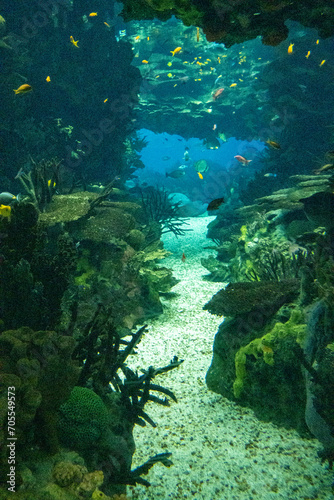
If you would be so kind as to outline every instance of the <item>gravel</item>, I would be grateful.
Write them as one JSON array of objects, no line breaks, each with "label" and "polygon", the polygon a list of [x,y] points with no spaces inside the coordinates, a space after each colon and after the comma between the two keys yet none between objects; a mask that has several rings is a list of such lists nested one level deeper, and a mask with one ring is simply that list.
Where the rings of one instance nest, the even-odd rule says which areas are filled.
[{"label": "gravel", "polygon": [[[203,305],[225,284],[204,281],[202,276],[208,273],[200,264],[200,258],[215,253],[202,247],[213,244],[205,238],[207,225],[211,217],[189,219],[189,227],[193,230],[182,237],[176,238],[171,234],[164,235],[165,248],[174,253],[160,264],[173,268],[175,277],[181,280],[172,290],[178,295],[171,299],[162,299],[164,311],[160,317],[148,322],[148,330],[129,362],[129,366],[135,369],[165,366],[175,355],[184,360],[180,367],[157,377],[154,382],[172,390],[179,401],[166,408],[150,402],[144,409],[157,424],[157,428],[136,426],[134,432],[136,447],[132,469],[138,466],[157,453],[171,452],[174,466],[167,468],[160,464],[154,465],[145,478],[152,484],[149,488],[140,485],[128,488],[127,495],[129,499],[138,500],[178,499],[213,500],[333,499],[332,474],[327,465],[321,465],[317,452],[322,448],[317,440],[301,438],[297,432],[259,421],[250,409],[246,409],[208,390],[205,383],[205,376],[211,361],[213,340],[219,325],[223,319],[202,310]],[[183,251],[187,257],[184,263],[181,258]]]}]

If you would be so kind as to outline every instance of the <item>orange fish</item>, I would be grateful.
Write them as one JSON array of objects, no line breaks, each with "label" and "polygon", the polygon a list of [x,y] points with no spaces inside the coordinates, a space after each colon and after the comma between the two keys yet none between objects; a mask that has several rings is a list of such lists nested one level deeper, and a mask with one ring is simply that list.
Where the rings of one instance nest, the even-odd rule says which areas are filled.
[{"label": "orange fish", "polygon": [[22,85],[16,89],[14,89],[12,90],[16,93],[14,94],[19,94],[26,93],[32,90],[32,88],[31,86],[27,84],[24,84]]},{"label": "orange fish", "polygon": [[140,39],[140,36],[139,35],[135,37],[135,39],[136,41]]},{"label": "orange fish", "polygon": [[184,261],[185,263],[186,257],[186,256],[184,252],[183,251],[181,259],[183,263]]},{"label": "orange fish", "polygon": [[74,36],[70,36],[70,40],[71,42],[75,47],[79,48],[78,44],[79,40],[75,41],[73,37]]},{"label": "orange fish", "polygon": [[241,155],[237,155],[233,157],[236,158],[240,163],[244,165],[248,165],[252,160],[248,160],[242,156]]},{"label": "orange fish", "polygon": [[104,101],[105,104],[108,100],[108,99],[107,97]]},{"label": "orange fish", "polygon": [[220,95],[221,95],[224,90],[224,88],[220,88],[216,90],[212,95],[213,100],[217,100]]},{"label": "orange fish", "polygon": [[50,76],[47,76],[46,81],[48,82],[52,81],[51,80]]}]

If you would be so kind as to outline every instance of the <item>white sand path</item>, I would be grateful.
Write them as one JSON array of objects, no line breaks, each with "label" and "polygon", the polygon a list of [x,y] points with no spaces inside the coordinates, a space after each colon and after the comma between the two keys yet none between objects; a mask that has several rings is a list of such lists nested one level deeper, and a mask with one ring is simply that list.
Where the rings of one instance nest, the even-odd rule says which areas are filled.
[{"label": "white sand path", "polygon": [[[207,271],[200,265],[200,258],[215,252],[202,249],[212,243],[205,238],[207,224],[212,218],[205,217],[188,220],[193,231],[177,239],[171,234],[164,235],[165,247],[174,253],[160,264],[173,268],[175,277],[181,280],[172,290],[178,294],[174,299],[163,299],[164,313],[158,318],[148,322],[148,330],[138,347],[138,355],[132,356],[129,365],[133,368],[166,366],[174,355],[185,361],[180,367],[156,378],[155,382],[172,390],[178,399],[178,403],[172,402],[168,408],[152,403],[147,404],[144,409],[157,424],[157,428],[136,426],[134,434],[137,449],[134,456],[133,469],[144,462],[151,456],[168,451],[172,453],[173,466],[167,468],[159,464],[155,465],[145,477],[152,485],[148,488],[142,486],[128,487],[128,497],[134,500],[182,499],[209,500],[326,500],[333,499],[332,483],[333,475],[326,465],[321,465],[317,453],[321,448],[319,441],[302,439],[297,432],[259,421],[252,412],[208,390],[205,383],[205,376],[211,361],[214,336],[222,319],[202,310],[203,305],[224,285],[202,280]],[[182,251],[186,256],[186,262],[181,261]]]}]

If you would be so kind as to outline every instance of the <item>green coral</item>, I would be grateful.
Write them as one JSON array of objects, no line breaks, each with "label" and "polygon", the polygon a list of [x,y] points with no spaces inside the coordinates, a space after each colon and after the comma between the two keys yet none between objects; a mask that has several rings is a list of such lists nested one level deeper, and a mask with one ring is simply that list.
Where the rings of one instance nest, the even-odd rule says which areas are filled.
[{"label": "green coral", "polygon": [[82,387],[74,387],[68,400],[59,408],[59,436],[65,445],[73,448],[79,451],[84,451],[95,445],[107,429],[109,417],[107,409],[101,398],[92,390]]},{"label": "green coral", "polygon": [[274,366],[274,351],[280,349],[284,349],[284,344],[287,337],[293,338],[300,345],[305,337],[306,329],[306,324],[302,322],[304,319],[302,311],[299,308],[292,311],[289,321],[285,323],[277,322],[273,328],[262,337],[252,341],[247,345],[240,348],[235,355],[235,363],[236,377],[233,386],[233,391],[236,398],[240,397],[244,388],[244,382],[247,374],[246,369],[246,365],[247,355],[252,355],[257,359],[262,355],[265,363],[271,366]]}]

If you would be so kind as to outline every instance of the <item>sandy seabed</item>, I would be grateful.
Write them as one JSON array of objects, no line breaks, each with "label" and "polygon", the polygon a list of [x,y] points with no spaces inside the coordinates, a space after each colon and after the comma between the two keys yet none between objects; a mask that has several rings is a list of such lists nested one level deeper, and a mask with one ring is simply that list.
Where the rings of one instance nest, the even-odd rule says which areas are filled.
[{"label": "sandy seabed", "polygon": [[[173,269],[175,277],[181,281],[172,289],[178,295],[171,299],[162,299],[164,311],[159,318],[148,322],[148,329],[137,349],[137,355],[131,357],[128,365],[133,368],[161,367],[167,365],[175,355],[184,361],[180,367],[157,377],[154,382],[172,390],[178,399],[178,403],[171,402],[169,408],[152,403],[146,405],[144,409],[157,424],[157,428],[136,426],[134,432],[136,450],[133,461],[133,469],[158,453],[171,452],[173,465],[167,468],[160,464],[154,465],[145,478],[152,484],[149,488],[142,486],[128,487],[127,497],[134,500],[182,499],[209,500],[328,500],[333,498],[333,473],[328,468],[328,464],[321,464],[316,452],[322,448],[317,440],[302,438],[297,432],[259,421],[251,410],[244,408],[208,390],[205,383],[205,376],[211,361],[214,336],[223,319],[202,310],[203,305],[225,284],[204,281],[203,277],[208,271],[200,265],[200,258],[216,252],[203,249],[213,243],[206,238],[206,227],[212,217],[188,219],[190,231],[178,238],[171,234],[164,235],[165,248],[174,253],[160,264]],[[183,251],[187,257],[184,263],[181,259]]]}]

